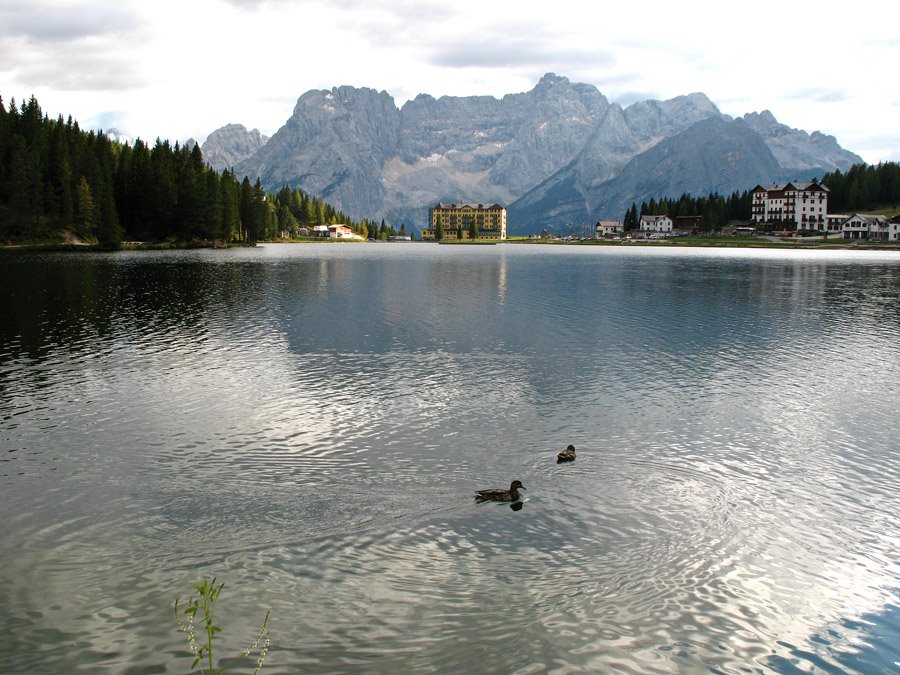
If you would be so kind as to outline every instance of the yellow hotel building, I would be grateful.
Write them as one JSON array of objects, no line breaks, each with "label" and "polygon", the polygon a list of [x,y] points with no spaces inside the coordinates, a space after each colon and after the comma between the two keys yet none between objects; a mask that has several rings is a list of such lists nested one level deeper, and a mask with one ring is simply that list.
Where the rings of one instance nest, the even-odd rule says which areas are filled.
[{"label": "yellow hotel building", "polygon": [[446,204],[440,203],[429,210],[430,228],[422,231],[422,239],[427,240],[436,240],[438,229],[442,230],[442,239],[446,241],[457,240],[461,234],[461,239],[469,239],[474,226],[478,239],[492,240],[505,240],[507,236],[507,213],[505,208],[497,204],[490,205],[461,203],[462,204]]}]

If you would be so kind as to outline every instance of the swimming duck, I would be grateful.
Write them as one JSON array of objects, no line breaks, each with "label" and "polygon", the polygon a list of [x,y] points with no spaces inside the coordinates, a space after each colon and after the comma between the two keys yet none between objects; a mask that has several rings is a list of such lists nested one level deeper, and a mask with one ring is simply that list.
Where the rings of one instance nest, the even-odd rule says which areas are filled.
[{"label": "swimming duck", "polygon": [[557,463],[562,463],[567,462],[574,461],[576,457],[575,446],[570,444],[564,451],[560,452],[557,456]]},{"label": "swimming duck", "polygon": [[517,502],[520,498],[519,490],[526,490],[520,480],[513,480],[508,490],[499,488],[480,490],[475,493],[475,498],[477,502],[491,501],[508,502]]}]

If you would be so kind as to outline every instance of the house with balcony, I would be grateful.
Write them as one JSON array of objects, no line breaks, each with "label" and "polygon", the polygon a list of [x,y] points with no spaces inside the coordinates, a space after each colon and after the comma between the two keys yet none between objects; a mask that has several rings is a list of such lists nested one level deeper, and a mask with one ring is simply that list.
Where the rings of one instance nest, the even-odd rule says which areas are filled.
[{"label": "house with balcony", "polygon": [[595,226],[595,236],[599,238],[618,236],[623,233],[624,226],[622,221],[612,220],[605,221],[598,221]]},{"label": "house with balcony", "polygon": [[815,181],[809,182],[792,182],[765,187],[758,184],[751,192],[752,197],[751,218],[758,226],[768,226],[785,230],[826,232],[828,187]]},{"label": "house with balcony", "polygon": [[639,228],[642,233],[671,233],[673,230],[673,220],[666,215],[645,215],[640,216],[640,223]]},{"label": "house with balcony", "polygon": [[835,233],[842,236],[844,222],[848,220],[851,216],[850,214],[826,214],[826,233]]}]

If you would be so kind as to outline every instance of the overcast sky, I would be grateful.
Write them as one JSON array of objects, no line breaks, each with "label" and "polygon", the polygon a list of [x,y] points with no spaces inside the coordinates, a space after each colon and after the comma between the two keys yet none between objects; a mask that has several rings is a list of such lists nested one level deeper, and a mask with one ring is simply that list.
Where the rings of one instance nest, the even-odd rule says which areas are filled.
[{"label": "overcast sky", "polygon": [[795,128],[826,133],[870,163],[900,159],[900,4],[895,0],[760,2],[641,0],[596,1],[388,0],[0,0],[0,92],[6,105],[35,95],[47,115],[72,115],[85,128],[116,128],[133,137],[204,140],[210,132],[232,121],[271,135],[287,121],[298,97],[308,90],[350,85],[388,91],[399,106],[417,95],[501,95],[531,90],[547,71],[595,86],[609,99],[625,106],[637,100],[703,92],[727,115],[770,110],[780,122]]}]

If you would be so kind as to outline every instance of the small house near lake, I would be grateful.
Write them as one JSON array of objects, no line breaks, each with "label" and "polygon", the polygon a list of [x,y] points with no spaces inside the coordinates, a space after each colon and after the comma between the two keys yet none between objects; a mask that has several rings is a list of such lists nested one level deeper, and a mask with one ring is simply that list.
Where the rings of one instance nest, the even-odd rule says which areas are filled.
[{"label": "small house near lake", "polygon": [[888,241],[900,241],[900,224],[890,221],[886,216],[878,215],[854,214],[845,220],[842,225],[842,235],[844,239],[855,240]]},{"label": "small house near lake", "polygon": [[349,226],[342,224],[325,225],[321,224],[313,227],[313,236],[324,238],[351,239],[357,237]]},{"label": "small house near lake", "polygon": [[673,230],[673,223],[672,219],[665,215],[642,215],[640,218],[640,231],[647,233],[671,233]]},{"label": "small house near lake", "polygon": [[598,221],[595,226],[595,236],[599,238],[617,236],[623,233],[624,226],[622,221],[614,220],[607,220],[603,221]]}]

